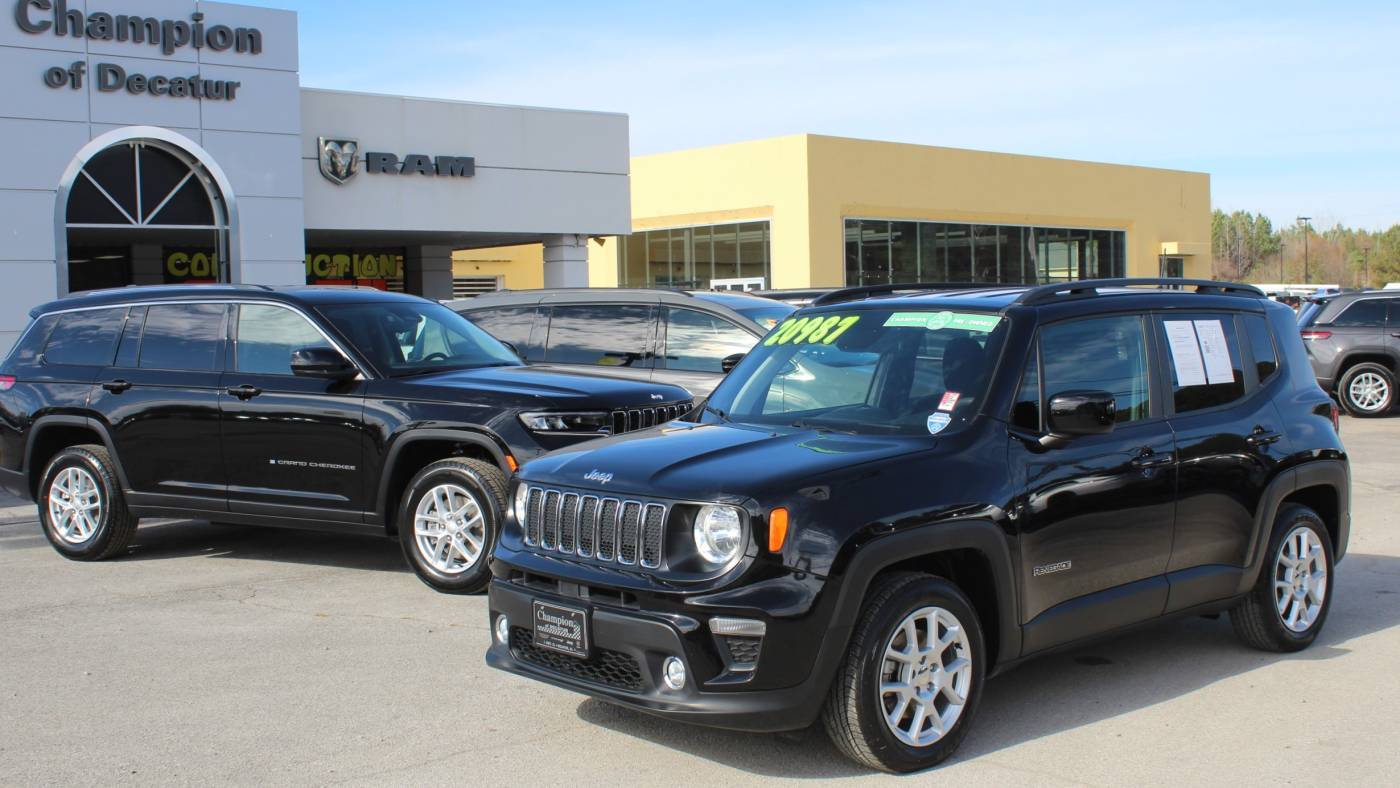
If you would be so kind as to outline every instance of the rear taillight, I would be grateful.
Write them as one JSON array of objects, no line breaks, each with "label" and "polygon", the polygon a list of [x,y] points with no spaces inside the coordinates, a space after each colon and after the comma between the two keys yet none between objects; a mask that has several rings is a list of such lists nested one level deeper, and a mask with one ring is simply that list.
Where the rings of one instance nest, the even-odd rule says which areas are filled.
[{"label": "rear taillight", "polygon": [[0,391],[9,391],[15,384],[17,379],[13,376],[5,375],[0,375]]},{"label": "rear taillight", "polygon": [[1336,402],[1332,402],[1330,405],[1330,418],[1335,431],[1339,436],[1340,432],[1340,409]]},{"label": "rear taillight", "polygon": [[1331,337],[1331,332],[1323,330],[1302,330],[1300,333],[1303,340],[1325,340]]}]

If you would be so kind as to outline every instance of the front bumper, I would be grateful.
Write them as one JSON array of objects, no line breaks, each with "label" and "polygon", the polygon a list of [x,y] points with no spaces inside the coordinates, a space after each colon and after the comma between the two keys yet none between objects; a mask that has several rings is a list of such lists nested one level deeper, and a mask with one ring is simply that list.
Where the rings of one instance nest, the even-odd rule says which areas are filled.
[{"label": "front bumper", "polygon": [[[802,729],[814,723],[827,690],[814,671],[801,683],[782,689],[740,689],[743,679],[717,664],[699,664],[707,658],[686,647],[683,639],[701,629],[702,623],[684,615],[646,612],[601,605],[525,587],[497,578],[490,583],[489,600],[492,644],[486,655],[487,665],[622,706],[679,721],[736,730],[769,732]],[[529,636],[535,600],[589,610],[591,656],[586,660],[536,649]],[[662,662],[673,655],[685,661],[688,680],[684,688],[672,691],[662,682]],[[509,643],[502,643],[494,636],[496,619],[504,613],[511,623]],[[729,686],[719,691],[703,689],[699,676],[713,676],[704,686]]]}]

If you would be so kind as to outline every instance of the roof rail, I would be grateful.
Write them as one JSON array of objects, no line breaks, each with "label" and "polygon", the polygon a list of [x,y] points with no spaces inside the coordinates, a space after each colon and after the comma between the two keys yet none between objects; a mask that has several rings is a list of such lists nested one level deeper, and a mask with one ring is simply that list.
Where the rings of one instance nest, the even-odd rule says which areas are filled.
[{"label": "roof rail", "polygon": [[811,301],[809,305],[816,306],[854,301],[878,295],[900,292],[919,293],[944,290],[973,289],[992,289],[999,286],[994,283],[974,283],[920,282],[915,283],[868,285],[837,289],[818,296]]},{"label": "roof rail", "polygon": [[1140,286],[1155,286],[1159,288],[1171,288],[1194,287],[1197,294],[1232,295],[1259,298],[1267,297],[1262,291],[1250,285],[1219,281],[1170,278],[1115,278],[1084,280],[1044,285],[1028,289],[1015,299],[1013,303],[1024,305],[1039,305],[1067,298],[1098,296],[1100,288],[1120,288]]}]

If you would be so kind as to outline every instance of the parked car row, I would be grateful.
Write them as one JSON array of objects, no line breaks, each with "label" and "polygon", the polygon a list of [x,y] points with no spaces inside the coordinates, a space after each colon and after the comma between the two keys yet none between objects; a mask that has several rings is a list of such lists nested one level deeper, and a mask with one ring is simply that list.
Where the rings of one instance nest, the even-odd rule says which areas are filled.
[{"label": "parked car row", "polygon": [[1291,311],[1247,286],[1180,280],[1103,280],[1041,286],[924,290],[904,284],[817,293],[803,310],[752,296],[648,291],[548,291],[492,296],[447,307],[417,298],[352,288],[163,287],[97,292],[43,305],[0,369],[0,484],[37,500],[46,537],[64,557],[91,561],[123,553],[141,517],[173,516],[395,536],[420,579],[445,592],[489,590],[489,665],[674,720],[754,731],[785,731],[821,723],[842,753],[871,768],[905,772],[941,763],[969,733],[987,677],[1032,657],[1119,629],[1178,615],[1227,611],[1238,637],[1259,650],[1298,651],[1314,641],[1328,616],[1335,566],[1347,552],[1350,480],[1335,407],[1317,384]]}]

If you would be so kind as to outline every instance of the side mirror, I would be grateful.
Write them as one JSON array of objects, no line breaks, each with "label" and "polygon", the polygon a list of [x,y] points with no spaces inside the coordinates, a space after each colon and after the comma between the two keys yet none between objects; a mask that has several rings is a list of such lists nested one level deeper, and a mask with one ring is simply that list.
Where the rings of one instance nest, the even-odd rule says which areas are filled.
[{"label": "side mirror", "polygon": [[723,374],[728,374],[742,361],[746,354],[742,353],[736,353],[722,359],[721,366]]},{"label": "side mirror", "polygon": [[344,380],[354,377],[358,372],[357,368],[334,348],[320,346],[295,349],[291,352],[290,367],[295,376],[332,380]]},{"label": "side mirror", "polygon": [[1047,424],[1050,434],[1055,437],[1068,438],[1109,433],[1113,428],[1116,420],[1116,399],[1109,391],[1066,391],[1055,395],[1049,399]]}]

